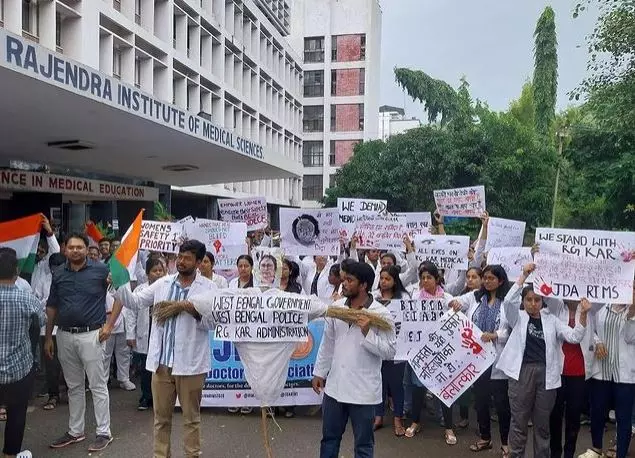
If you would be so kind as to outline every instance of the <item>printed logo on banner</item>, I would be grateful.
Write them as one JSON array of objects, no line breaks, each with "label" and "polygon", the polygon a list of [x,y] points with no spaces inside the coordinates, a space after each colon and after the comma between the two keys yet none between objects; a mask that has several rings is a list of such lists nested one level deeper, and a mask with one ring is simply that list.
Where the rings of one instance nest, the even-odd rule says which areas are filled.
[{"label": "printed logo on banner", "polygon": [[286,255],[291,256],[311,255],[334,256],[338,255],[340,251],[338,215],[337,209],[303,209],[281,208],[279,212],[281,232],[281,247]]},{"label": "printed logo on banner", "polygon": [[440,190],[435,190],[434,195],[435,203],[440,215],[447,216],[474,217],[480,217],[486,209],[485,194],[485,190],[484,186],[469,187]]}]

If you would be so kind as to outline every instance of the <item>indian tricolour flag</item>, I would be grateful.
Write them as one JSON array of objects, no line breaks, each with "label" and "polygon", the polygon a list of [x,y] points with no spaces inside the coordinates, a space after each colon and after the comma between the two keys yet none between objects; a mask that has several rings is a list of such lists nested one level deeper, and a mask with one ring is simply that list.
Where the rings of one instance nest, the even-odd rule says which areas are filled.
[{"label": "indian tricolour flag", "polygon": [[36,254],[40,236],[42,218],[40,214],[34,215],[2,223],[0,223],[0,247],[8,247],[12,248],[17,252],[19,273],[32,273],[36,262]]},{"label": "indian tricolour flag", "polygon": [[128,229],[123,238],[120,246],[110,259],[109,264],[112,279],[112,283],[115,288],[122,286],[129,282],[134,276],[134,271],[136,266],[141,232],[143,210],[138,214],[133,223]]}]

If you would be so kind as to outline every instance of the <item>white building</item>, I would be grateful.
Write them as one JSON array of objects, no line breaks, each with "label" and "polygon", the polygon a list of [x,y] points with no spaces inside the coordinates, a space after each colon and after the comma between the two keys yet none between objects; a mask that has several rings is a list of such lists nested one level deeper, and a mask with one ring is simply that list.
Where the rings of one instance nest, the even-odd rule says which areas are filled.
[{"label": "white building", "polygon": [[303,165],[304,169],[302,196],[303,206],[315,206],[331,183],[337,169],[349,160],[353,152],[354,145],[361,141],[375,139],[378,134],[377,114],[379,105],[379,76],[381,32],[381,11],[378,0],[295,0],[292,5],[291,24],[291,40],[296,49],[303,49],[304,63]]},{"label": "white building", "polygon": [[411,129],[416,128],[421,126],[421,121],[416,118],[406,118],[405,113],[403,108],[401,108],[384,105],[379,108],[379,130],[377,138],[385,141],[392,136],[403,133]]},{"label": "white building", "polygon": [[[283,37],[291,25],[287,2],[280,0],[0,0],[0,116],[0,168],[10,168],[14,160],[40,164],[54,171],[73,169],[69,173],[105,175],[119,181],[186,186],[232,182],[215,195],[265,195],[270,202],[287,205],[299,202],[301,194],[302,82],[301,60]],[[0,183],[0,206],[7,209],[20,193],[47,190],[21,184],[7,181]],[[61,192],[63,201],[80,201],[81,191]],[[266,178],[271,181],[245,181]]]}]

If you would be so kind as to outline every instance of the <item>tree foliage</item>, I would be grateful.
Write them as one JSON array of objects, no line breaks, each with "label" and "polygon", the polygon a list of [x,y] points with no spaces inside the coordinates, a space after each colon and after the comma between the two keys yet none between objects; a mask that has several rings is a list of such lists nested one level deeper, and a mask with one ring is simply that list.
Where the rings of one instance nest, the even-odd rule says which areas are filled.
[{"label": "tree foliage", "polygon": [[440,116],[442,125],[448,122],[454,115],[457,109],[457,96],[456,92],[449,84],[444,81],[433,78],[419,70],[412,70],[405,68],[398,68],[394,71],[397,84],[414,100],[422,103],[427,111],[429,123],[435,123]]},{"label": "tree foliage", "polygon": [[538,21],[534,35],[535,40],[534,57],[533,96],[535,111],[535,125],[538,132],[544,135],[549,135],[555,117],[556,97],[557,99],[558,71],[557,42],[555,19],[555,13],[551,7],[546,7]]}]

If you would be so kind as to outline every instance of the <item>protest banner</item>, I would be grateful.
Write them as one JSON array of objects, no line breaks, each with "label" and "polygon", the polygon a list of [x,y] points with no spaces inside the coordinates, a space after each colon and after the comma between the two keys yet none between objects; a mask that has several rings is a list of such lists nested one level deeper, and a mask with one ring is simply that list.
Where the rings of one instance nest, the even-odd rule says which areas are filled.
[{"label": "protest banner", "polygon": [[456,269],[467,270],[468,267],[469,237],[465,236],[429,235],[428,236],[415,238],[415,256],[418,262],[430,261],[436,264],[439,269]]},{"label": "protest banner", "polygon": [[469,187],[440,190],[435,190],[434,195],[435,203],[440,215],[445,216],[472,217],[480,217],[486,209],[485,194],[485,190],[484,186],[473,186]]},{"label": "protest banner", "polygon": [[177,222],[170,222],[143,220],[142,223],[139,250],[155,251],[167,253],[178,253],[180,246],[185,239],[185,235],[183,231],[183,225]]},{"label": "protest banner", "polygon": [[491,342],[484,343],[481,339],[481,332],[462,312],[447,314],[435,323],[434,329],[415,347],[408,353],[408,362],[423,385],[449,407],[493,364],[496,358],[496,350]]},{"label": "protest banner", "polygon": [[363,215],[355,222],[355,232],[358,238],[357,249],[404,250],[403,238],[407,233],[405,216],[388,215]]},{"label": "protest banner", "polygon": [[631,304],[633,299],[632,289],[635,270],[635,232],[594,231],[548,228],[537,228],[535,240],[539,245],[539,251],[535,256],[536,269],[534,273],[534,291],[543,296],[564,299],[579,300],[586,297],[590,302]]},{"label": "protest banner", "polygon": [[244,222],[247,226],[247,231],[252,231],[266,228],[268,224],[268,218],[267,203],[265,197],[257,197],[255,198],[231,199],[218,199],[218,203],[221,219],[227,222]]},{"label": "protest banner", "polygon": [[337,205],[340,222],[340,234],[346,241],[350,241],[355,230],[356,223],[360,216],[364,215],[368,216],[381,215],[386,214],[387,210],[387,200],[364,199],[344,198],[338,198]]},{"label": "protest banner", "polygon": [[234,223],[198,218],[195,220],[187,221],[184,225],[185,232],[188,239],[194,239],[198,240],[206,245],[206,249],[214,255],[215,259],[214,270],[230,269],[235,267],[237,257],[248,252],[248,248],[245,241],[247,234],[247,227],[245,223]]},{"label": "protest banner", "polygon": [[282,264],[284,257],[283,251],[279,248],[273,248],[260,246],[252,249],[252,254],[254,261],[253,273],[255,285],[260,286],[276,287],[279,286],[282,269]]},{"label": "protest banner", "polygon": [[[212,357],[212,369],[207,375],[204,385],[201,406],[206,407],[259,407],[261,403],[251,390],[246,380],[243,366],[239,355],[233,343],[228,341],[221,341],[213,338],[213,333],[209,333]],[[323,333],[324,325],[324,320],[319,319],[308,323],[308,340],[297,344],[288,366],[286,383],[278,401],[272,404],[278,406],[321,405],[321,396],[316,394],[312,388],[313,368],[315,364]]]},{"label": "protest banner", "polygon": [[333,208],[321,209],[304,209],[280,208],[279,215],[281,232],[281,247],[287,256],[315,255],[328,256],[338,256],[340,252],[338,210]]},{"label": "protest banner", "polygon": [[496,247],[489,250],[487,254],[487,265],[501,265],[505,270],[510,281],[515,281],[521,276],[523,268],[526,264],[534,262],[531,253],[531,247],[515,247]]},{"label": "protest banner", "polygon": [[485,246],[485,251],[498,247],[520,247],[523,245],[526,223],[522,221],[511,220],[502,218],[490,217],[487,228],[488,229],[487,238]]},{"label": "protest banner", "polygon": [[408,353],[414,347],[421,344],[433,330],[437,322],[447,311],[447,301],[443,298],[434,298],[432,299],[404,299],[392,300],[387,306],[394,320],[397,338],[396,353],[393,359],[396,361],[403,361],[407,360]]},{"label": "protest banner", "polygon": [[421,236],[430,234],[431,222],[431,212],[406,212],[404,213],[392,213],[393,215],[405,217],[406,219],[406,230],[411,241],[417,236]]},{"label": "protest banner", "polygon": [[312,298],[278,291],[276,294],[246,295],[235,295],[231,293],[220,293],[211,297],[211,318],[216,325],[214,329],[214,339],[219,340],[237,342],[305,342],[309,335],[307,327]]}]

